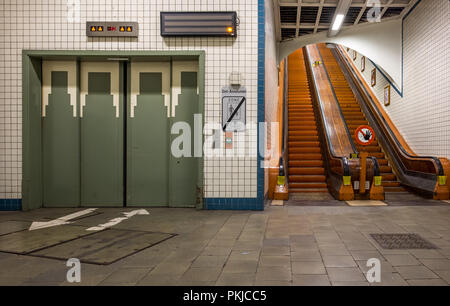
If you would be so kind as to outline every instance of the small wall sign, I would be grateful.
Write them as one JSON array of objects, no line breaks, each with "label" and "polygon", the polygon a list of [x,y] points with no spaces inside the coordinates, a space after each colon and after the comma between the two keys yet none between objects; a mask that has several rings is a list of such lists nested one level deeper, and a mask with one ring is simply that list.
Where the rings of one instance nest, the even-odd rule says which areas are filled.
[{"label": "small wall sign", "polygon": [[384,89],[384,104],[385,106],[389,106],[390,104],[391,95],[390,92],[390,85],[387,85]]},{"label": "small wall sign", "polygon": [[226,86],[222,88],[222,125],[223,131],[245,131],[246,117],[246,88],[242,86]]},{"label": "small wall sign", "polygon": [[372,87],[376,86],[376,68],[374,68],[373,70],[372,68],[371,75],[371,85]]},{"label": "small wall sign", "polygon": [[138,37],[139,27],[138,22],[86,22],[86,35],[89,37]]}]

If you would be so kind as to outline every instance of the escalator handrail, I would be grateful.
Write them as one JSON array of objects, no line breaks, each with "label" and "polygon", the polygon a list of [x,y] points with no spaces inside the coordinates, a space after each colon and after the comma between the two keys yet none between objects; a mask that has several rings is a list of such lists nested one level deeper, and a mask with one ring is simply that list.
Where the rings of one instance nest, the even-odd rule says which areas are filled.
[{"label": "escalator handrail", "polygon": [[338,103],[337,104],[339,111],[341,117],[344,123],[347,134],[350,142],[353,149],[354,153],[358,154],[359,153],[353,140],[346,121],[344,116],[338,99],[335,92],[334,87],[331,81],[329,74],[322,56],[319,48],[317,46],[317,51],[318,53],[324,69],[334,97],[335,99]]},{"label": "escalator handrail", "polygon": [[287,140],[286,138],[287,133],[286,133],[288,121],[287,113],[288,97],[287,92],[288,94],[288,73],[287,69],[288,65],[288,58],[284,59],[283,82],[283,112],[282,121],[283,119],[282,128],[282,142],[281,155],[279,163],[280,171],[279,175],[285,177],[287,181],[287,173],[286,173],[288,157],[285,149]]},{"label": "escalator handrail", "polygon": [[[320,59],[323,64],[323,66],[332,90],[334,98],[339,103],[337,103],[341,118],[343,119],[349,140],[351,144],[354,151],[354,153],[359,154],[359,153],[351,135],[347,122],[341,108],[340,103],[336,95],[333,84],[332,84],[328,70],[327,70],[325,62],[320,51],[320,48],[317,47],[317,49]],[[380,176],[380,171],[379,164],[376,157],[373,156],[369,158],[373,161],[374,165],[374,175],[376,176]]]},{"label": "escalator handrail", "polygon": [[[356,79],[360,85],[359,88],[363,90],[364,95],[367,99],[372,104],[372,108],[376,111],[378,118],[380,118],[384,124],[385,127],[388,131],[391,137],[395,142],[397,146],[401,151],[406,156],[411,159],[432,159],[435,163],[436,168],[437,166],[437,175],[442,176],[444,175],[444,172],[442,164],[438,158],[433,156],[416,156],[412,155],[408,152],[405,149],[393,132],[390,126],[387,122],[386,119],[375,104],[370,94],[367,89],[362,82],[359,77],[356,76],[354,71],[350,64],[349,65],[348,60],[344,55],[343,57],[342,51],[340,47],[338,47],[339,53],[342,59],[346,62],[348,70],[353,74],[354,79]],[[405,170],[409,171],[403,163],[402,161],[401,163]],[[418,171],[413,170],[417,173]]]},{"label": "escalator handrail", "polygon": [[[330,139],[325,127],[324,128],[324,133],[326,137],[327,141],[327,147],[330,151],[331,156],[335,159],[340,159],[342,162],[344,172],[344,176],[350,176],[350,169],[347,157],[337,156],[334,149],[333,145]],[[322,99],[318,90],[316,86],[314,86],[314,88],[317,98],[319,101],[319,106],[321,111],[319,112],[322,120],[322,126],[326,121],[324,115],[324,111],[322,105]],[[312,68],[313,70],[312,64],[310,60],[310,56],[309,52],[307,48],[303,48],[305,49],[308,60],[311,72],[313,71]],[[311,73],[313,79],[316,84],[317,82],[316,78],[314,74],[314,73]]]}]

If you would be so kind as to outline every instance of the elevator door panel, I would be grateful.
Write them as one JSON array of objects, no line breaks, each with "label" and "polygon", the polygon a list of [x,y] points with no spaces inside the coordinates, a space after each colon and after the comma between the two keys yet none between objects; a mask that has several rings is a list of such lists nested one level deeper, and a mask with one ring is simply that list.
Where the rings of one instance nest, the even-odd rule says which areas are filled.
[{"label": "elevator door panel", "polygon": [[170,63],[156,63],[132,62],[130,72],[130,105],[127,123],[128,127],[127,190],[127,206],[168,206],[168,198],[169,192],[168,188],[169,146],[168,128],[169,124],[168,117],[168,112],[170,101]]},{"label": "elevator door panel", "polygon": [[[199,113],[198,104],[198,86],[197,82],[198,74],[198,62],[174,61],[172,73],[172,113],[171,120],[173,125],[179,122],[185,122],[189,127],[190,135],[186,134],[185,139],[189,141],[179,145],[180,149],[187,153],[188,150],[184,151],[185,144],[189,150],[189,154],[182,154],[184,156],[170,155],[170,205],[174,207],[195,207],[199,195],[197,176],[198,178],[198,168],[199,158],[194,156],[194,148],[196,144],[202,151],[201,134],[199,143],[195,136],[194,114]],[[180,134],[171,134],[171,140],[174,141]],[[202,133],[201,126],[200,133]]]},{"label": "elevator door panel", "polygon": [[77,105],[76,62],[44,61],[42,65],[43,69],[42,108],[43,154],[43,207],[78,207],[80,203],[80,175],[79,136],[79,123],[76,110]]},{"label": "elevator door panel", "polygon": [[81,62],[81,92],[80,96],[81,136],[81,206],[123,206],[123,111],[122,107],[123,101],[123,88],[121,80],[122,65],[116,62],[112,63],[102,62]]}]

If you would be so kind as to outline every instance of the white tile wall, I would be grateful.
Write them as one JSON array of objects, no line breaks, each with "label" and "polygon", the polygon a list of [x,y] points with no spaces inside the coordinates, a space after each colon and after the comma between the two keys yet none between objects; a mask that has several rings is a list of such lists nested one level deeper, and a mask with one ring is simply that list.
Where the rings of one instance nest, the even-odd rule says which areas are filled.
[{"label": "white tile wall", "polygon": [[[416,154],[450,158],[450,83],[449,40],[450,0],[422,0],[412,13],[404,21],[403,37],[404,56],[403,54],[404,84],[403,99],[391,86],[391,104],[385,108],[390,117],[405,139]],[[382,104],[383,102],[384,87],[389,83],[377,70],[377,85],[372,89]],[[363,74],[366,80],[370,85],[371,71],[374,67],[371,62],[366,60],[366,69]],[[358,54],[355,64],[360,69],[362,55]],[[352,50],[348,53],[352,55]]]},{"label": "white tile wall", "polygon": [[[22,157],[21,152],[22,137],[21,132],[21,55],[22,49],[93,50],[206,50],[205,122],[221,122],[220,88],[227,84],[230,71],[237,71],[242,74],[243,83],[247,88],[247,122],[257,123],[257,0],[135,0],[131,1],[115,0],[79,1],[72,0],[1,0],[0,6],[0,198],[21,198]],[[237,11],[240,23],[236,40],[225,38],[162,38],[160,34],[159,11]],[[257,197],[257,161],[256,154],[248,155],[241,157],[205,158],[205,197]],[[85,21],[138,21],[140,26],[140,34],[138,39],[128,38],[87,38],[85,34]],[[246,147],[247,152],[257,147],[256,131],[250,131],[247,138],[240,140]],[[79,20],[72,21],[67,17],[77,16],[71,4],[80,2]]]},{"label": "white tile wall", "polygon": [[[267,166],[274,166],[278,164],[279,157],[278,142],[278,138],[279,133],[276,128],[276,126],[271,126],[271,122],[278,122],[278,74],[277,49],[277,44],[275,34],[275,30],[273,6],[273,2],[269,0],[265,2],[265,84],[265,120],[268,124],[267,135],[268,146],[267,163],[266,161]],[[266,167],[265,174],[265,185],[264,192],[266,193],[268,189],[268,172]],[[282,129],[282,125],[278,125],[278,129]]]}]

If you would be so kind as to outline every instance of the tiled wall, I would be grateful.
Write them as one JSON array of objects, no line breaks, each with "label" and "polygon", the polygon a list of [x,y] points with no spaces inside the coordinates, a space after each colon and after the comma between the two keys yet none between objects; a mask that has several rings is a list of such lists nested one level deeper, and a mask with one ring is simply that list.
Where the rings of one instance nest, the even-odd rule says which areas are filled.
[{"label": "tiled wall", "polygon": [[[403,76],[404,82],[403,97],[391,87],[391,103],[388,107],[383,106],[398,129],[416,154],[450,158],[450,93],[449,30],[450,0],[422,0],[417,6],[403,21]],[[377,70],[377,83],[373,90],[381,103],[383,103],[384,87],[390,83]],[[366,80],[370,85],[371,71],[374,67],[370,61],[366,60],[366,68],[363,74]],[[358,54],[355,64],[361,71],[361,54]],[[351,49],[349,53],[351,57],[353,53]]]},{"label": "tiled wall", "polygon": [[[266,17],[265,26],[265,40],[266,44],[265,49],[265,120],[268,124],[267,133],[268,150],[266,164],[267,167],[276,166],[278,162],[279,156],[278,144],[279,142],[278,138],[279,136],[277,129],[282,127],[271,124],[278,122],[278,75],[277,54],[277,50],[274,19],[273,4],[272,0],[265,0],[265,6]],[[265,193],[267,192],[268,186],[268,172],[266,167],[265,176]]]},{"label": "tiled wall", "polygon": [[[247,122],[257,123],[258,45],[258,0],[137,0],[129,1],[113,0],[83,1],[71,0],[1,0],[0,6],[0,199],[21,199],[22,156],[21,111],[21,55],[22,49],[51,50],[206,50],[205,121],[221,123],[221,108],[220,93],[222,87],[228,85],[229,73],[236,71],[241,73],[244,85],[247,89]],[[204,169],[205,185],[205,197],[236,198],[255,198],[257,194],[257,155],[248,153],[242,157],[205,158]],[[159,11],[237,11],[240,22],[236,39],[224,38],[162,38],[160,34]],[[140,26],[139,39],[127,38],[87,38],[85,34],[85,22],[94,20],[123,21],[138,21]],[[252,151],[256,154],[257,138],[256,130],[247,132],[247,137],[240,140],[244,145],[247,152]],[[80,2],[80,19],[76,20],[77,14],[71,14],[71,3]]]}]

